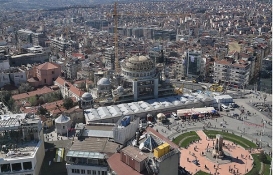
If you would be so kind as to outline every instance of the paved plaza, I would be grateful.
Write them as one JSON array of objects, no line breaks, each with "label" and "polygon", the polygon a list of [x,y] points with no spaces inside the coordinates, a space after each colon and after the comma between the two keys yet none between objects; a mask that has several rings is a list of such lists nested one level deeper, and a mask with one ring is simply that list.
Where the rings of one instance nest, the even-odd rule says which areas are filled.
[{"label": "paved plaza", "polygon": [[[193,174],[201,170],[208,173],[215,174],[227,175],[236,173],[239,174],[244,174],[252,169],[253,162],[253,158],[251,157],[251,153],[240,146],[237,146],[233,143],[229,141],[225,140],[224,141],[228,148],[224,147],[223,146],[223,150],[228,156],[229,161],[225,160],[217,159],[213,158],[209,159],[205,154],[210,154],[206,151],[208,147],[211,150],[215,141],[215,140],[211,139],[207,139],[206,134],[201,130],[196,131],[201,140],[192,144],[187,148],[181,148],[181,154],[180,165],[186,168],[186,170]],[[193,163],[194,160],[197,160],[199,165]]]},{"label": "paved plaza", "polygon": [[[178,136],[183,133],[193,130],[202,130],[205,125],[210,124],[210,128],[206,129],[213,129],[222,130],[222,129],[230,131],[237,135],[241,135],[245,138],[254,142],[262,142],[262,148],[267,152],[271,152],[272,140],[272,117],[266,116],[251,106],[250,107],[249,101],[251,100],[255,103],[262,103],[263,99],[256,98],[251,94],[245,96],[245,98],[241,99],[234,99],[235,103],[241,107],[237,108],[228,112],[220,112],[220,117],[196,122],[190,121],[184,122],[180,120],[175,121],[171,118],[169,119],[171,124],[169,128],[160,124],[156,124],[153,128],[166,137],[170,139],[174,138]],[[246,111],[250,111],[250,115],[244,114],[241,115],[244,120],[240,120],[231,116],[234,114],[240,114],[241,112],[240,110],[242,107]],[[267,99],[267,103],[272,103],[272,96],[268,95]]]}]

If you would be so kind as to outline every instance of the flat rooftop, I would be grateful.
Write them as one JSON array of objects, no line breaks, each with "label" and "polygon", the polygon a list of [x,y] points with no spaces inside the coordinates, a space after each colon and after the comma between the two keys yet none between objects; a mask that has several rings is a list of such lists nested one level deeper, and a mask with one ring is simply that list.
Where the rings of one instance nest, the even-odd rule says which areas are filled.
[{"label": "flat rooftop", "polygon": [[22,125],[35,124],[39,123],[40,120],[39,117],[31,116],[30,117],[25,114],[26,113],[22,113],[20,114],[12,114],[0,115],[0,131],[8,130],[17,129]]},{"label": "flat rooftop", "polygon": [[[26,142],[22,144],[20,142],[19,144],[15,144],[7,143],[7,145],[0,144],[2,145],[0,154],[0,158],[7,159],[13,159],[25,157],[30,157],[34,156],[37,147],[39,143],[38,141],[29,141],[31,142]],[[4,151],[5,148],[8,151]]]},{"label": "flat rooftop", "polygon": [[119,146],[120,145],[114,142],[108,141],[108,138],[103,138],[89,137],[91,138],[87,138],[82,141],[78,140],[75,140],[73,145],[71,146],[70,150],[73,151],[83,151],[92,152],[109,153],[115,153],[117,149]]}]

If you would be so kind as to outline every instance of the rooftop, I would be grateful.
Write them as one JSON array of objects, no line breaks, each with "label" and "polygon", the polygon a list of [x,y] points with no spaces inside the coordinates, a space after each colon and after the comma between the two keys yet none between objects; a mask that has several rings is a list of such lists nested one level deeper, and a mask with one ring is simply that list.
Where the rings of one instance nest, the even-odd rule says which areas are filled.
[{"label": "rooftop", "polygon": [[36,95],[40,95],[50,93],[55,91],[51,89],[45,86],[46,87],[40,88],[42,89],[37,89],[37,90],[25,93],[17,94],[18,95],[14,95],[11,97],[15,100],[19,100],[28,98]]},{"label": "rooftop", "polygon": [[26,124],[31,124],[36,123],[36,125],[39,121],[39,117],[35,117],[35,116],[28,117],[25,113],[20,113],[22,114],[16,114],[0,115],[0,131],[8,130],[8,126],[10,130],[11,129],[16,129],[20,126]]},{"label": "rooftop", "polygon": [[[38,144],[40,144],[38,136],[34,134],[34,137],[31,136],[30,132],[34,133],[36,132],[37,133],[39,129],[42,129],[42,124],[41,126],[40,118],[33,115],[29,116],[25,114],[11,114],[9,115],[0,115],[0,143],[1,147],[0,158],[9,159],[11,159],[19,157],[32,156],[34,155],[37,148]],[[23,126],[25,130],[29,130],[29,132],[25,132],[24,136],[21,131],[20,131]]]},{"label": "rooftop", "polygon": [[148,112],[151,111],[163,109],[167,108],[172,107],[180,106],[184,104],[188,104],[190,102],[194,103],[198,101],[194,96],[188,95],[186,96],[174,96],[156,99],[153,99],[145,101],[141,101],[116,105],[107,106],[96,108],[98,109],[89,109],[85,110],[85,114],[86,122],[115,117],[118,117],[124,115],[132,115],[136,113]]},{"label": "rooftop", "polygon": [[75,140],[73,145],[71,146],[70,150],[73,151],[80,151],[95,152],[106,153],[110,154],[115,153],[117,149],[119,146],[119,144],[109,141],[108,138],[104,138],[88,137],[90,138],[86,138],[82,141],[78,140]]},{"label": "rooftop", "polygon": [[59,65],[53,63],[47,62],[45,63],[44,63],[38,66],[37,69],[44,70],[56,69],[59,68]]},{"label": "rooftop", "polygon": [[119,175],[129,175],[127,174],[134,175],[141,175],[143,174],[136,171],[129,166],[124,163],[120,160],[120,153],[116,153],[114,154],[110,157],[109,158],[107,161],[109,165],[111,168],[111,169],[115,170],[115,172]]}]

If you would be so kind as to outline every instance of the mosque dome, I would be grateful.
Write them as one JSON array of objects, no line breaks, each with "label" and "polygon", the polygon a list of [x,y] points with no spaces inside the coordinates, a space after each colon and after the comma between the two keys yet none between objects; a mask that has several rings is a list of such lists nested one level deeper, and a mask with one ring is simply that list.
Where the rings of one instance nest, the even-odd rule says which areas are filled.
[{"label": "mosque dome", "polygon": [[145,56],[132,56],[132,57],[128,59],[123,62],[122,67],[123,68],[129,71],[136,72],[141,71],[139,72],[143,71],[147,71],[151,70],[155,68],[154,62],[149,58]]},{"label": "mosque dome", "polygon": [[154,77],[156,74],[156,68],[154,63],[153,60],[146,56],[136,56],[137,55],[130,57],[130,58],[123,61],[121,65],[122,73],[123,76],[129,79],[142,79]]},{"label": "mosque dome", "polygon": [[111,84],[108,78],[101,78],[97,83],[97,85],[106,85],[104,86],[109,85]]},{"label": "mosque dome", "polygon": [[86,92],[81,96],[83,100],[92,100],[93,98],[91,94],[91,93]]}]

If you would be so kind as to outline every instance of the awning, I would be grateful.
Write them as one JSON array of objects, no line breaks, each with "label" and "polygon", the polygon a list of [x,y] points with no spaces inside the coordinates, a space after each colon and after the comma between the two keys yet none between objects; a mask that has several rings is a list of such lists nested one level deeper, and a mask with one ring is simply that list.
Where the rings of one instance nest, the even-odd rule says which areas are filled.
[{"label": "awning", "polygon": [[165,118],[165,115],[162,113],[158,113],[157,116],[157,118]]}]

